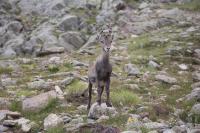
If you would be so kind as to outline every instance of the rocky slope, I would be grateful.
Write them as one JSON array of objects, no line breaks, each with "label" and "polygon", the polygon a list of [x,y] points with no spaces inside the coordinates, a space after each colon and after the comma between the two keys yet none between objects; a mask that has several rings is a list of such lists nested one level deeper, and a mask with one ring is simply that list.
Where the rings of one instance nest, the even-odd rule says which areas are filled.
[{"label": "rocky slope", "polygon": [[[38,132],[57,133],[72,132],[117,133],[121,132],[126,133],[196,133],[200,132],[200,106],[199,102],[200,98],[200,34],[200,4],[198,0],[157,0],[151,1],[111,0],[107,1],[95,0],[58,0],[54,1],[48,0],[2,0],[0,3],[0,132],[12,132],[16,133],[27,132],[35,133]],[[94,89],[92,109],[88,112],[86,111],[87,96],[84,92],[87,88],[87,70],[90,62],[94,60],[99,54],[101,49],[95,39],[99,27],[107,23],[112,23],[115,36],[112,49],[111,57],[111,61],[113,65],[113,72],[111,82],[111,100],[114,107],[110,108],[103,103],[101,107],[97,106],[95,102],[96,94],[96,89]]]}]

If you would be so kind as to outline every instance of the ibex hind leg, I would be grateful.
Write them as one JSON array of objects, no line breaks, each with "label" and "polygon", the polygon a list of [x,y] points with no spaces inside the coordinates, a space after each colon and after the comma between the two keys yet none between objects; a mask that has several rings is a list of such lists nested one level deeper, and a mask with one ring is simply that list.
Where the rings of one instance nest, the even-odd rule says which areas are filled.
[{"label": "ibex hind leg", "polygon": [[88,89],[89,94],[88,103],[87,110],[89,110],[91,105],[92,93],[92,84],[89,80]]}]

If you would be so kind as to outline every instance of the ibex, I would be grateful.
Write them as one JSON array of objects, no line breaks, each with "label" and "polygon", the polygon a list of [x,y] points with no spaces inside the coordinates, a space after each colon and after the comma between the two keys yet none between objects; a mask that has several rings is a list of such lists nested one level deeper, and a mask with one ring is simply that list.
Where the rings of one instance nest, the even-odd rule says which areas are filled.
[{"label": "ibex", "polygon": [[88,74],[88,79],[89,83],[88,84],[89,96],[88,105],[87,109],[89,110],[91,105],[92,91],[92,86],[95,85],[97,86],[97,91],[98,93],[97,102],[100,106],[101,104],[101,97],[105,86],[107,96],[106,105],[109,107],[113,106],[112,105],[110,101],[110,78],[112,71],[112,67],[109,61],[109,57],[111,45],[113,38],[112,29],[110,25],[106,27],[108,28],[106,29],[102,29],[100,33],[97,36],[97,41],[99,41],[101,45],[102,49],[101,55],[97,57],[97,58],[94,64],[89,67]]}]

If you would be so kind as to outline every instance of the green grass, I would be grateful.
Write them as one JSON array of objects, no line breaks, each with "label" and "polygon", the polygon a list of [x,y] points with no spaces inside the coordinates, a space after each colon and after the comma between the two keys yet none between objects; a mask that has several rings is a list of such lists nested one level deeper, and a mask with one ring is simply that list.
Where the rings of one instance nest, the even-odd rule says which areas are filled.
[{"label": "green grass", "polygon": [[26,89],[27,90],[21,89],[16,91],[16,94],[18,97],[23,96],[27,96],[25,97],[31,96],[37,93],[35,92],[37,91],[33,91]]},{"label": "green grass", "polygon": [[77,80],[74,80],[70,85],[66,87],[65,91],[66,91],[68,95],[75,94],[79,94],[84,91],[87,87],[87,84],[85,82]]},{"label": "green grass", "polygon": [[116,106],[121,106],[121,104],[125,106],[129,106],[137,104],[141,102],[140,98],[133,92],[127,89],[124,89],[123,88],[116,90],[112,91],[110,95],[111,95],[111,100],[115,107]]},{"label": "green grass", "polygon": [[200,11],[200,1],[198,0],[192,0],[192,2],[181,4],[171,4],[167,5],[167,8],[177,7],[181,9],[193,11]]},{"label": "green grass", "polygon": [[52,73],[55,73],[59,71],[59,67],[54,65],[49,65],[48,67],[48,71]]},{"label": "green grass", "polygon": [[115,127],[120,128],[122,131],[122,129],[125,130],[126,125],[125,125],[127,122],[129,116],[127,115],[120,115],[122,114],[118,115],[114,117],[112,117],[106,121],[102,122],[102,124],[109,125],[111,125]]},{"label": "green grass", "polygon": [[11,74],[13,70],[11,67],[0,67],[0,74]]},{"label": "green grass", "polygon": [[62,125],[52,128],[48,129],[47,132],[48,133],[65,133],[63,126],[64,125]]}]

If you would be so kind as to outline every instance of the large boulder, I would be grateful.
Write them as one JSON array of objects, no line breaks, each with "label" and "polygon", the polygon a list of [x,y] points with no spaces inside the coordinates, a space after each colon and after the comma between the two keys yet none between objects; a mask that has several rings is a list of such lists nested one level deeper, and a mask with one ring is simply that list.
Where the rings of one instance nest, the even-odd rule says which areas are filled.
[{"label": "large boulder", "polygon": [[74,15],[68,15],[64,16],[60,23],[58,25],[59,29],[63,31],[76,30],[78,30],[78,17]]},{"label": "large boulder", "polygon": [[117,113],[116,109],[113,107],[107,107],[106,103],[102,103],[100,107],[98,104],[99,103],[94,103],[91,107],[88,114],[88,117],[93,119],[97,119],[104,115],[108,116],[112,115],[110,116],[115,116]]},{"label": "large boulder", "polygon": [[39,110],[46,108],[50,101],[56,99],[57,95],[55,91],[47,91],[49,92],[42,93],[38,95],[34,96],[30,98],[25,98],[27,99],[23,100],[22,105],[22,110],[25,111],[31,111],[36,112],[41,111]]},{"label": "large boulder", "polygon": [[66,50],[71,51],[69,50],[74,50],[78,49],[84,45],[86,41],[85,37],[80,33],[78,32],[71,31],[69,32],[64,33],[59,36],[59,45],[60,45],[66,49]]},{"label": "large boulder", "polygon": [[63,119],[56,115],[57,114],[52,114],[52,113],[48,115],[44,120],[44,129],[47,129],[55,127],[59,125],[64,125]]}]

